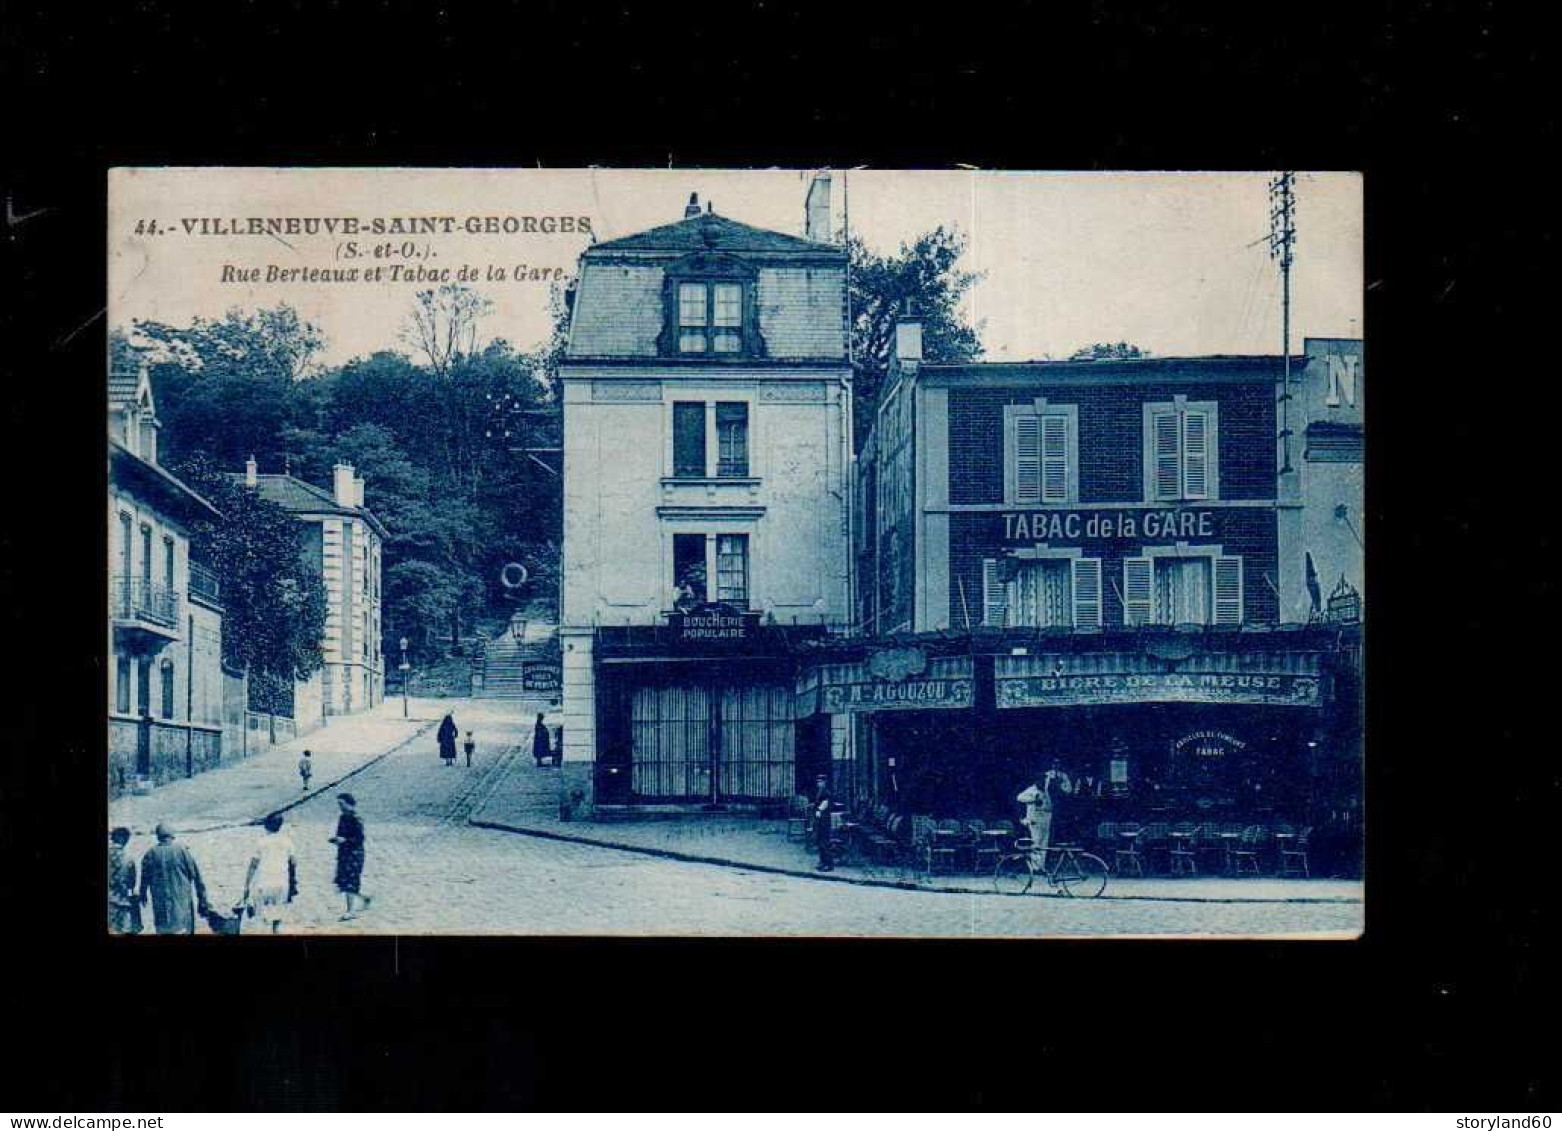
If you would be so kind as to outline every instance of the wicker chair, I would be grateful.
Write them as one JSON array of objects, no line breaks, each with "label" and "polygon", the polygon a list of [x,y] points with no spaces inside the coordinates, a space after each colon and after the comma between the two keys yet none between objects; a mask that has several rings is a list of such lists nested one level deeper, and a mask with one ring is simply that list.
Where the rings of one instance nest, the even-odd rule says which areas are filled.
[{"label": "wicker chair", "polygon": [[811,806],[807,797],[798,793],[791,800],[788,812],[786,831],[786,840],[800,842],[808,839]]},{"label": "wicker chair", "polygon": [[1196,838],[1198,826],[1191,822],[1179,822],[1168,833],[1168,853],[1171,875],[1196,875],[1198,871],[1196,855]]},{"label": "wicker chair", "polygon": [[1268,842],[1268,830],[1262,826],[1252,825],[1244,829],[1236,847],[1233,851],[1233,869],[1236,874],[1248,873],[1255,875],[1262,874],[1262,854]]},{"label": "wicker chair", "polygon": [[1281,847],[1279,851],[1280,874],[1287,877],[1299,875],[1304,878],[1310,878],[1308,852],[1312,826],[1304,826],[1292,842]]},{"label": "wicker chair", "polygon": [[1140,850],[1139,837],[1140,829],[1138,825],[1133,823],[1124,823],[1116,826],[1117,845],[1114,851],[1114,871],[1121,875],[1130,873],[1141,877],[1145,874],[1144,863],[1144,855]]}]

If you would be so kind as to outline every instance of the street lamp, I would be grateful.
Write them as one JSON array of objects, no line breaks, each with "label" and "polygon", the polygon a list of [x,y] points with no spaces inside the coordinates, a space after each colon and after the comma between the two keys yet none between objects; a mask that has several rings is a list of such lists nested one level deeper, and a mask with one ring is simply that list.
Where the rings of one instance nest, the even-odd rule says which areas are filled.
[{"label": "street lamp", "polygon": [[408,683],[410,667],[407,657],[409,642],[408,637],[402,636],[399,641],[402,657],[400,668],[402,677],[403,697],[403,712],[404,718],[408,718]]}]

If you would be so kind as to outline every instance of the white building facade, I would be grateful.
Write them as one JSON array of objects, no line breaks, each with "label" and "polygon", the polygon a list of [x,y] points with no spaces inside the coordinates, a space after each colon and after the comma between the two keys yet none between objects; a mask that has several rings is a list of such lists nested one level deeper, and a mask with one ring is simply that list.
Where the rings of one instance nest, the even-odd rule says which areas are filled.
[{"label": "white building facade", "polygon": [[365,504],[365,483],[348,463],[334,466],[331,492],[287,474],[260,474],[253,459],[247,464],[243,483],[284,508],[305,525],[304,552],[308,564],[322,579],[327,602],[325,625],[321,641],[322,667],[315,675],[294,685],[294,719],[298,733],[306,733],[332,716],[357,713],[383,702],[385,681],[382,618],[382,565],[384,526]]},{"label": "white building facade", "polygon": [[828,239],[828,178],[818,178],[809,194],[804,238],[750,227],[689,202],[682,221],[595,246],[583,254],[562,378],[564,403],[563,746],[566,765],[594,767],[585,779],[598,806],[768,803],[791,796],[814,759],[829,757],[830,737],[795,734],[793,644],[849,620],[850,371],[847,347],[845,250]]},{"label": "white building facade", "polygon": [[108,515],[109,581],[108,701],[109,737],[108,787],[113,797],[144,783],[155,785],[216,767],[223,755],[224,681],[221,663],[223,615],[216,577],[190,556],[190,524],[220,517],[209,503],[159,464],[159,423],[147,370],[110,375]]}]

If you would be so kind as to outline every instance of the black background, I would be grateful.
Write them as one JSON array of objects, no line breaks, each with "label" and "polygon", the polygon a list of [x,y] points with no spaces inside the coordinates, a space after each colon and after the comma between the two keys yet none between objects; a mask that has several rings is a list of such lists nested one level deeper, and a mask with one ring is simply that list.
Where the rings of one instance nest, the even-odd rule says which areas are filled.
[{"label": "black background", "polygon": [[[193,7],[10,5],[5,22],[6,192],[16,213],[48,210],[5,229],[8,502],[0,578],[7,659],[3,839],[5,1108],[50,1111],[670,1105],[1122,1108],[1351,1106],[1506,1111],[1555,1108],[1556,960],[1545,912],[1555,906],[1559,785],[1551,727],[1556,555],[1554,361],[1555,192],[1542,166],[1556,150],[1553,41],[1519,4],[1252,5],[1216,16],[1190,5],[1022,4],[848,9],[848,5],[314,4],[272,2]],[[638,165],[1364,169],[1368,178],[1368,347],[1371,356],[1368,933],[1361,943],[1165,942],[1047,943],[398,940],[114,945],[102,936],[104,169],[117,164]]]}]

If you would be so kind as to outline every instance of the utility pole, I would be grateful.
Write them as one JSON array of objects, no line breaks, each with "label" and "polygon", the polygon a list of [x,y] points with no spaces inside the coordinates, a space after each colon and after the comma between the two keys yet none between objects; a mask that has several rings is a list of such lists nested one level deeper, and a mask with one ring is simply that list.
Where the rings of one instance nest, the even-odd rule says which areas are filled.
[{"label": "utility pole", "polygon": [[1280,399],[1280,436],[1282,443],[1282,459],[1281,474],[1292,473],[1291,450],[1292,431],[1289,426],[1289,405],[1291,397],[1290,302],[1290,281],[1295,235],[1295,173],[1279,172],[1269,183],[1270,219],[1269,251],[1280,267],[1282,279],[1282,319],[1283,389]]}]

